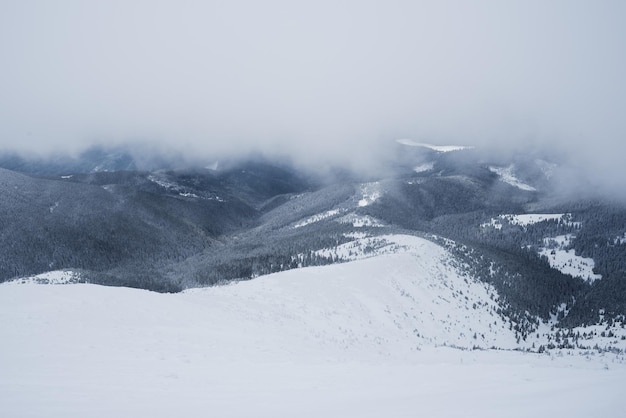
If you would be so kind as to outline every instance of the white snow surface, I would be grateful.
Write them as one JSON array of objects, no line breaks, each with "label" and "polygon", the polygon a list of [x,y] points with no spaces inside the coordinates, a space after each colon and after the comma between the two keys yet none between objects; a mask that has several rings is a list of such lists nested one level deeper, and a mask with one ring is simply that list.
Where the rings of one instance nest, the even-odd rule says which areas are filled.
[{"label": "white snow surface", "polygon": [[[571,242],[575,238],[575,234],[567,234],[554,237],[547,237],[543,239],[544,245],[539,248],[539,254],[547,257],[549,263],[551,267],[573,277],[578,277],[590,282],[603,278],[602,275],[592,272],[596,262],[591,258],[587,258],[576,255],[574,249],[567,249]],[[504,214],[492,219],[488,222],[479,225],[483,228],[491,227],[497,230],[501,230],[503,226],[503,222],[513,225],[518,225],[524,227],[534,224],[551,220],[557,221],[568,226],[578,227],[582,223],[573,221],[572,213],[565,213],[561,214]]]},{"label": "white snow surface", "polygon": [[482,229],[483,228],[491,227],[497,230],[501,230],[503,225],[499,219],[497,219],[491,218],[489,222],[483,223],[480,225]]},{"label": "white snow surface", "polygon": [[127,416],[256,417],[296,416],[303,417],[411,417],[418,416],[545,417],[623,416],[623,384],[626,374],[623,357],[605,354],[582,356],[533,354],[490,350],[464,351],[439,345],[511,347],[515,335],[493,311],[495,291],[458,271],[446,250],[427,240],[409,236],[388,236],[383,239],[397,246],[396,252],[349,263],[288,271],[220,287],[190,290],[179,294],[161,294],[133,289],[77,284],[68,286],[0,285],[0,403],[3,417]]},{"label": "white snow surface", "polygon": [[222,198],[216,195],[213,195],[201,197],[194,193],[189,192],[182,186],[173,182],[168,181],[167,179],[160,178],[155,175],[150,175],[146,178],[154,183],[167,190],[173,192],[177,192],[179,196],[189,198],[195,198],[209,200],[214,200],[220,202],[225,202]]},{"label": "white snow surface", "polygon": [[376,182],[366,183],[361,185],[361,193],[362,197],[358,202],[358,206],[361,207],[368,206],[373,203],[377,200],[382,196],[382,192],[381,188],[380,183]]},{"label": "white snow surface", "polygon": [[397,142],[403,145],[415,147],[421,147],[430,149],[435,151],[444,153],[449,152],[462,150],[475,148],[471,146],[451,145],[436,145],[425,143],[419,142],[409,139],[398,139]]},{"label": "white snow surface", "polygon": [[367,215],[362,215],[353,213],[349,213],[338,220],[339,222],[344,223],[351,224],[355,227],[381,227],[385,226],[380,220],[371,216]]},{"label": "white snow surface", "polygon": [[199,198],[199,196],[193,193],[187,192],[182,192],[178,194],[183,197]]},{"label": "white snow surface", "polygon": [[548,238],[544,238],[544,247],[540,249],[539,254],[547,257],[551,267],[574,277],[578,277],[591,282],[602,278],[601,274],[596,274],[592,271],[595,266],[594,260],[590,258],[586,258],[576,255],[574,249],[566,249],[574,237],[573,233],[559,236]]},{"label": "white snow surface", "polygon": [[414,170],[417,173],[421,173],[430,171],[434,169],[434,162],[429,162],[427,163],[421,164],[415,167]]},{"label": "white snow surface", "polygon": [[502,229],[502,221],[512,225],[518,225],[524,227],[545,221],[554,220],[569,226],[577,226],[581,224],[578,222],[573,222],[571,213],[557,214],[541,214],[538,213],[534,214],[503,214],[498,216],[498,218],[492,218],[489,222],[481,224],[481,227],[493,227],[496,229]]},{"label": "white snow surface", "polygon": [[516,177],[514,173],[514,165],[511,165],[507,167],[500,167],[490,166],[489,170],[495,173],[499,176],[501,181],[510,185],[518,188],[525,191],[536,191],[536,188],[523,182]]},{"label": "white snow surface", "polygon": [[78,283],[81,279],[79,273],[69,270],[56,270],[32,276],[18,278],[4,283],[3,285],[37,284],[47,284],[58,285]]},{"label": "white snow surface", "polygon": [[171,190],[179,190],[180,186],[176,184],[163,179],[158,177],[154,175],[148,175],[147,179],[166,189]]},{"label": "white snow surface", "polygon": [[337,215],[342,211],[338,209],[334,209],[318,214],[314,215],[304,220],[299,222],[293,226],[294,229],[303,227],[329,218]]},{"label": "white snow surface", "polygon": [[506,219],[512,224],[526,226],[550,220],[559,220],[563,218],[567,214],[519,214],[515,215],[502,215],[501,218]]}]

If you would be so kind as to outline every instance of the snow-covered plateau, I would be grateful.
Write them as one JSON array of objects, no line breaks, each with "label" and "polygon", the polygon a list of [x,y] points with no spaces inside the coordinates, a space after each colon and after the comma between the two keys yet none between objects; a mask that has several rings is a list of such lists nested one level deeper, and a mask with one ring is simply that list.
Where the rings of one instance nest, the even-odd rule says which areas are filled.
[{"label": "snow-covered plateau", "polygon": [[[484,417],[623,416],[622,394],[626,371],[623,353],[554,351],[542,354],[508,350],[518,346],[507,322],[495,312],[498,295],[491,287],[462,273],[445,248],[415,236],[385,236],[375,241],[363,236],[376,255],[341,264],[293,270],[226,285],[168,294],[87,284],[41,285],[31,279],[20,285],[0,284],[0,412],[5,417],[215,416],[226,417],[260,416],[345,417],[479,416]],[[342,251],[356,254],[358,248],[345,246]]]}]

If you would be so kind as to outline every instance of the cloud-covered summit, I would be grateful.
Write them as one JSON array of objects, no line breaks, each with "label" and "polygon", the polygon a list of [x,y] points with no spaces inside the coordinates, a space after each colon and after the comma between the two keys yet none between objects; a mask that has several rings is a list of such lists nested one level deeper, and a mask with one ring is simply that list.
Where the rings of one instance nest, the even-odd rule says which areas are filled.
[{"label": "cloud-covered summit", "polygon": [[220,2],[115,1],[96,3],[69,1],[5,1],[0,7],[0,50],[3,66],[0,81],[0,148],[34,151],[79,151],[94,143],[145,142],[199,155],[240,153],[252,150],[289,155],[306,162],[329,161],[368,165],[392,139],[409,137],[421,142],[466,144],[507,149],[531,144],[568,149],[581,166],[594,166],[614,176],[623,173],[618,156],[623,154],[626,132],[625,31],[626,4],[616,1],[582,2],[560,1],[464,2],[360,1],[332,2],[244,1]]}]

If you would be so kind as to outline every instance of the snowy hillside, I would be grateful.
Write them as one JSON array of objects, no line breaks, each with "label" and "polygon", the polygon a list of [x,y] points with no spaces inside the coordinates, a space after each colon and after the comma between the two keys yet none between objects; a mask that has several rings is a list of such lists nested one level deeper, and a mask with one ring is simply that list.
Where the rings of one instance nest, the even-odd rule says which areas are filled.
[{"label": "snowy hillside", "polygon": [[[545,257],[551,267],[565,274],[591,282],[603,278],[600,274],[594,273],[595,263],[593,259],[579,256],[572,247],[572,241],[577,237],[573,232],[561,235],[543,237],[541,245],[537,247],[539,255]],[[571,213],[549,214],[535,213],[531,214],[504,214],[481,224],[481,228],[492,229],[496,231],[501,231],[504,225],[520,226],[526,231],[528,226],[550,222],[562,227],[566,227],[573,231],[582,227],[582,223],[574,221]],[[619,240],[615,240],[616,245]]]},{"label": "snowy hillside", "polygon": [[[103,164],[116,152],[96,153],[86,160],[84,169],[70,163],[34,171],[42,162],[12,160],[23,173],[1,169],[0,223],[5,226],[0,238],[0,282],[17,279],[54,282],[56,277],[37,276],[52,271],[80,271],[80,281],[169,292],[252,278],[299,267],[318,266],[373,256],[376,235],[403,234],[441,237],[469,246],[477,258],[468,266],[479,281],[490,283],[499,292],[508,316],[517,318],[514,328],[526,338],[531,327],[521,317],[548,319],[563,302],[568,306],[567,327],[593,324],[601,317],[621,321],[626,314],[621,296],[626,290],[626,280],[621,279],[626,267],[626,206],[561,196],[559,160],[543,154],[493,156],[489,151],[453,145],[443,146],[402,139],[390,145],[377,169],[361,172],[333,166],[318,172],[278,159],[252,156],[234,160],[217,156],[179,167],[164,154],[164,162],[147,171],[105,171],[92,173],[92,168]],[[367,234],[366,240],[355,239],[358,234]],[[583,278],[574,281],[564,275]],[[384,250],[394,253],[393,245]]]},{"label": "snowy hillside", "polygon": [[532,186],[525,183],[516,177],[515,172],[515,166],[511,165],[507,167],[500,167],[490,166],[489,169],[491,172],[496,173],[501,181],[519,189],[525,191],[536,191],[536,188]]},{"label": "snowy hillside", "polygon": [[59,285],[0,285],[0,331],[4,342],[0,346],[0,403],[7,416],[168,416],[183,414],[187,416],[265,416],[414,416],[417,410],[431,416],[479,415],[484,416],[586,416],[599,413],[609,418],[621,415],[621,385],[626,377],[623,355],[599,354],[556,356],[497,351],[464,351],[441,346],[474,347],[515,347],[514,333],[495,311],[497,296],[493,290],[458,271],[446,250],[429,241],[411,236],[388,236],[383,238],[394,251],[345,264],[293,270],[219,287],[189,290],[179,294],[160,294],[146,291],[81,284]]},{"label": "snowy hillside", "polygon": [[540,254],[548,259],[550,266],[564,273],[575,277],[579,277],[590,282],[603,278],[602,276],[593,272],[595,264],[593,259],[581,257],[575,254],[575,250],[569,249],[571,241],[574,237],[572,234],[563,235],[544,239],[544,247],[540,248]]}]

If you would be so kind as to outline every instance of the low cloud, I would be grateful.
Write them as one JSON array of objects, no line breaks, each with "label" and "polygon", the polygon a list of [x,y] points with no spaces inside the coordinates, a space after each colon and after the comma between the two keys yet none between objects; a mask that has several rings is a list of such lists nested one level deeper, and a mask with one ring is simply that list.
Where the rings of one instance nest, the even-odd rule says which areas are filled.
[{"label": "low cloud", "polygon": [[626,174],[621,158],[626,152],[626,83],[622,80],[626,69],[626,4],[618,1],[579,2],[565,1],[460,2],[366,1],[330,2],[248,1],[170,2],[148,1],[90,3],[77,1],[41,2],[13,1],[0,5],[0,52],[4,66],[0,78],[0,148],[36,152],[78,152],[93,144],[147,143],[193,156],[231,155],[256,151],[289,156],[308,165],[335,163],[361,168],[375,165],[395,138],[409,137],[422,142],[470,144],[489,149],[555,148],[570,155],[570,159],[594,181],[621,187]]}]

